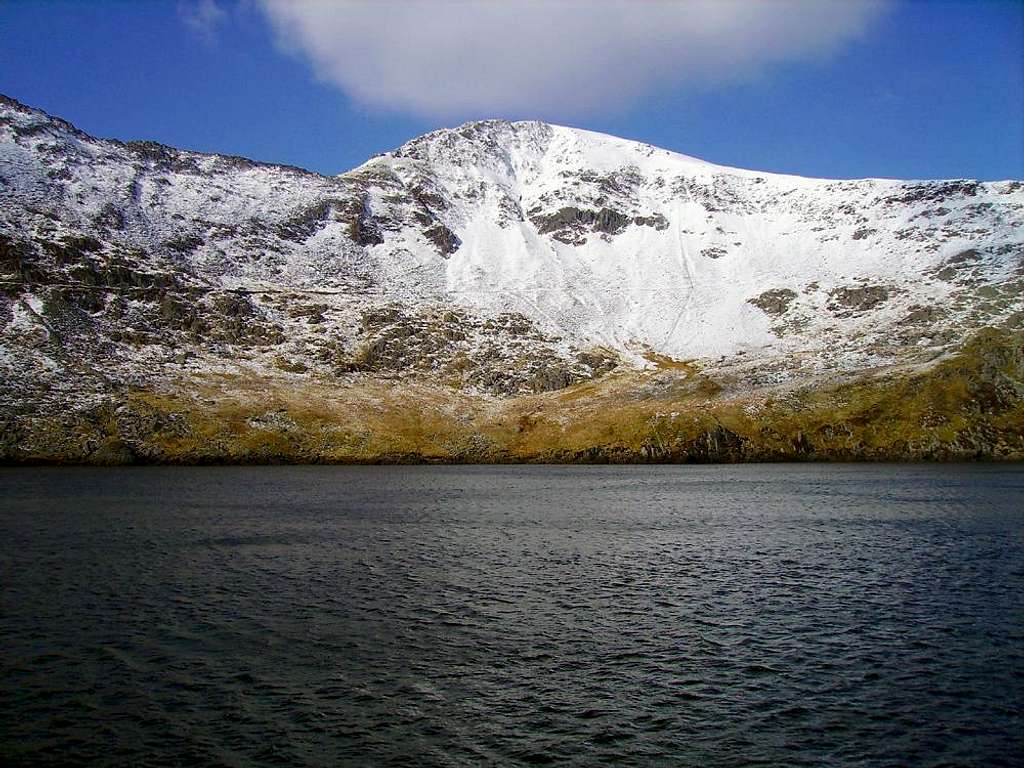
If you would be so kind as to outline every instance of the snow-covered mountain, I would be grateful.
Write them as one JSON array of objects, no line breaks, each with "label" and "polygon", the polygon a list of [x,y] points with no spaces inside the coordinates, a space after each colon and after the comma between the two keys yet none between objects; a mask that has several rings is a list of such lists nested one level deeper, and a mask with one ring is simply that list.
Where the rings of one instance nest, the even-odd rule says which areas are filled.
[{"label": "snow-covered mountain", "polygon": [[[963,283],[1005,285],[1024,265],[1024,186],[1019,182],[985,184],[969,181],[907,182],[883,180],[827,181],[725,168],[656,148],[595,133],[537,123],[482,122],[430,134],[371,161],[349,176],[396,177],[406,190],[425,190],[427,206],[452,236],[437,253],[423,247],[422,230],[397,211],[384,215],[404,223],[378,247],[390,281],[416,275],[409,289],[423,296],[423,288],[484,312],[499,309],[522,312],[580,341],[628,352],[642,346],[679,359],[837,348],[857,338],[857,348],[899,340],[928,345],[943,334],[933,326],[912,340],[903,333],[908,316],[925,308],[946,316],[946,327],[962,327],[973,310],[964,300]],[[374,190],[369,210],[387,210],[386,195]],[[1000,309],[1003,316],[1022,309],[1019,300]]]},{"label": "snow-covered mountain", "polygon": [[1024,182],[820,180],[728,168],[612,136],[536,122],[483,121],[429,133],[336,178],[237,158],[178,150],[151,143],[98,140],[55,118],[2,97],[0,104],[0,307],[0,368],[12,397],[103,399],[114,388],[245,370],[248,376],[292,376],[349,383],[360,376],[439,381],[463,391],[511,396],[553,390],[619,370],[685,361],[749,387],[802,381],[831,371],[847,372],[940,359],[981,326],[1019,330],[1024,316]]}]

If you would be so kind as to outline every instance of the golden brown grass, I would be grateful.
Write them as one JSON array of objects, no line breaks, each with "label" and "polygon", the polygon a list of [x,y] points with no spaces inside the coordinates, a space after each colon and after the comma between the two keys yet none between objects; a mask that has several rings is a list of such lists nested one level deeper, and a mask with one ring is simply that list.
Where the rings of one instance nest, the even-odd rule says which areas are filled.
[{"label": "golden brown grass", "polygon": [[[1024,458],[1024,333],[990,330],[981,333],[958,354],[918,374],[889,374],[833,384],[764,394],[727,395],[692,362],[652,360],[657,365],[647,370],[623,370],[555,392],[508,398],[469,393],[424,380],[398,381],[361,376],[336,381],[292,376],[207,375],[128,394],[116,416],[113,407],[88,423],[69,429],[41,419],[32,442],[38,446],[83,446],[80,450],[64,448],[65,459],[88,461],[92,445],[128,445],[139,459],[168,462],[433,462],[865,459]],[[184,423],[184,428],[154,429],[138,438],[137,423]],[[40,448],[29,457],[60,459]]]}]

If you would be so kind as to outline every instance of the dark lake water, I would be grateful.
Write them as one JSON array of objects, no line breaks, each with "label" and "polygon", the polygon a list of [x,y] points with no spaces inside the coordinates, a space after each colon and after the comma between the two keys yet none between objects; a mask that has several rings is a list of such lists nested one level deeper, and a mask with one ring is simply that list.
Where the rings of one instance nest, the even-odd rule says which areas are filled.
[{"label": "dark lake water", "polygon": [[1024,742],[1024,468],[1017,466],[777,466],[730,467],[262,468],[16,469],[0,471],[0,758],[5,765],[598,765],[1021,765]]}]

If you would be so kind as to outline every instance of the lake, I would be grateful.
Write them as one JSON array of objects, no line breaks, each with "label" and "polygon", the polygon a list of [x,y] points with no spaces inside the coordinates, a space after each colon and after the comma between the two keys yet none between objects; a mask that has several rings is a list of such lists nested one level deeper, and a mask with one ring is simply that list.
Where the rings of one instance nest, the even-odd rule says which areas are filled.
[{"label": "lake", "polygon": [[1014,765],[1024,752],[1024,466],[749,465],[650,467],[434,467],[54,468],[0,470],[0,757],[6,765],[531,765]]}]

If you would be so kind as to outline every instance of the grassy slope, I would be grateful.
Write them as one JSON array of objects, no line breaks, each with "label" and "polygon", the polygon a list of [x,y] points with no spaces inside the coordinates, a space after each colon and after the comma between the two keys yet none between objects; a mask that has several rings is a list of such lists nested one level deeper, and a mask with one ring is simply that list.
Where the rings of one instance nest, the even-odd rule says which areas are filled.
[{"label": "grassy slope", "polygon": [[141,462],[197,463],[224,462],[597,462],[672,461],[1024,459],[1024,333],[983,329],[957,354],[918,374],[890,374],[834,384],[765,394],[729,394],[691,365],[662,360],[650,371],[622,371],[553,393],[507,398],[473,395],[426,382],[402,383],[365,378],[346,385],[285,374],[273,380],[226,376],[184,381],[160,390],[131,391],[100,409],[59,417],[35,417],[3,436],[0,457],[7,461],[108,463]]}]

